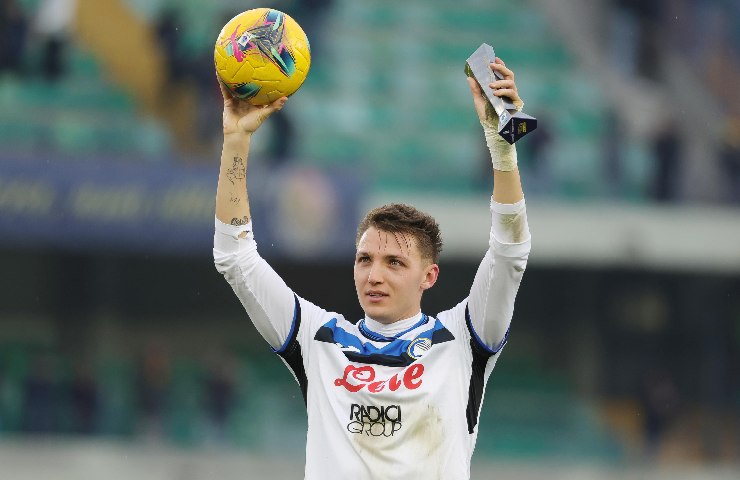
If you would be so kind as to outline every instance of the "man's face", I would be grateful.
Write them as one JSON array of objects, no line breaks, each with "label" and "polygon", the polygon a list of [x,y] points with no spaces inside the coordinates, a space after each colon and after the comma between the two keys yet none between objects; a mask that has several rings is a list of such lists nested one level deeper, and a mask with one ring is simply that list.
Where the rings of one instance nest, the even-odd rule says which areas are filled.
[{"label": "man's face", "polygon": [[407,318],[419,313],[422,292],[435,284],[438,274],[438,266],[427,259],[422,258],[414,237],[408,234],[387,232],[370,227],[361,237],[358,243],[354,266],[354,277],[357,294],[361,305],[367,316],[382,323],[390,323]]}]

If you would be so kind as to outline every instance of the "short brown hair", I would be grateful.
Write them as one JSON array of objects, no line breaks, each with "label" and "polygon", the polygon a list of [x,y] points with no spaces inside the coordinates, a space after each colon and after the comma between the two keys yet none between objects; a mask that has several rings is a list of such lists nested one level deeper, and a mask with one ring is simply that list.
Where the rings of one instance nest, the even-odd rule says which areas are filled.
[{"label": "short brown hair", "polygon": [[438,223],[432,216],[420,211],[414,207],[406,204],[393,203],[372,209],[359,224],[357,232],[356,241],[356,247],[362,236],[368,228],[373,227],[379,230],[394,233],[407,233],[415,239],[422,258],[431,259],[433,263],[438,263],[440,253],[442,249],[442,240]]}]

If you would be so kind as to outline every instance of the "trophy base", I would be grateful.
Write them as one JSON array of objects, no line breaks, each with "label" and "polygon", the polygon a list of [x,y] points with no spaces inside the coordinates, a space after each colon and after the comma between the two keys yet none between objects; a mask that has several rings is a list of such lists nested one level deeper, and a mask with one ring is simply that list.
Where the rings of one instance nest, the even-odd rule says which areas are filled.
[{"label": "trophy base", "polygon": [[506,140],[509,144],[513,144],[524,136],[537,128],[537,119],[520,111],[513,111],[505,110],[499,117],[499,135]]}]

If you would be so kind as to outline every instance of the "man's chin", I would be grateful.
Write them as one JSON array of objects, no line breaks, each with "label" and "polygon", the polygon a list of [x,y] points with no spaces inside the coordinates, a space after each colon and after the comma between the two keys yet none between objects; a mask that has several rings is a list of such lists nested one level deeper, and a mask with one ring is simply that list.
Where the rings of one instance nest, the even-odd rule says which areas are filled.
[{"label": "man's chin", "polygon": [[387,324],[388,323],[393,323],[391,317],[385,309],[372,306],[368,306],[370,307],[364,308],[365,315],[370,318],[381,323]]}]

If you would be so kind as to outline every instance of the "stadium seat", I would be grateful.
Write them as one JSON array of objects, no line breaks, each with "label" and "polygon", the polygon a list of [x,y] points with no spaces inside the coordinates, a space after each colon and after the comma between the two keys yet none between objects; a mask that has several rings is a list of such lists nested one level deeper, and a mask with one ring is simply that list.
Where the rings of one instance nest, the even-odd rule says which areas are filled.
[{"label": "stadium seat", "polygon": [[[435,187],[456,191],[473,186],[480,172],[480,133],[463,76],[464,59],[482,42],[490,43],[519,72],[519,85],[529,113],[542,115],[559,139],[550,145],[552,157],[563,163],[554,177],[557,193],[575,197],[597,192],[593,179],[586,179],[578,167],[588,163],[588,174],[594,173],[599,147],[604,133],[601,124],[608,106],[600,86],[578,73],[578,66],[542,12],[530,0],[518,2],[515,10],[504,0],[463,0],[453,3],[437,0],[426,0],[357,2],[352,0],[336,0],[325,16],[321,57],[299,94],[292,98],[287,114],[302,125],[295,142],[305,161],[321,165],[347,165],[370,172],[370,182],[377,188],[410,189]],[[212,30],[223,23],[223,14],[217,6],[193,1],[180,4],[181,16],[189,26],[183,40],[193,52],[211,49]],[[154,18],[165,1],[127,0],[147,18]]]}]

